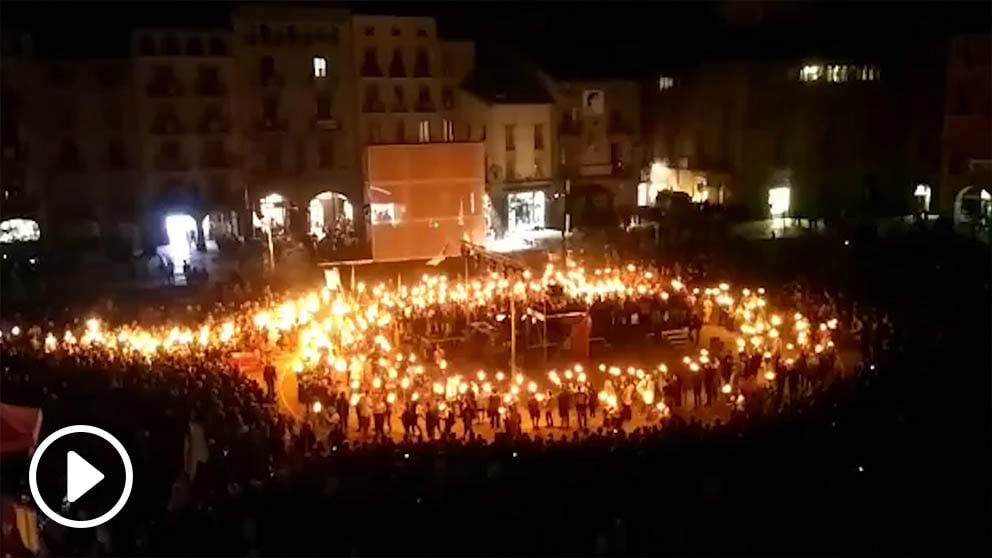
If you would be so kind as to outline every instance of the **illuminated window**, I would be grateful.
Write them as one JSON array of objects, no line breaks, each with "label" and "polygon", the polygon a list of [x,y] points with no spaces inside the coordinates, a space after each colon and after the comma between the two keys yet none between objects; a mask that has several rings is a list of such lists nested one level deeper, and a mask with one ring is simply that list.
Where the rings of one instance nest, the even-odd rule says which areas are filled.
[{"label": "illuminated window", "polygon": [[370,206],[370,211],[373,224],[389,224],[398,222],[396,203],[372,203]]},{"label": "illuminated window", "polygon": [[850,81],[873,81],[879,78],[877,68],[870,66],[861,66],[838,64],[823,65],[813,64],[809,64],[801,67],[799,77],[802,82],[810,82],[825,81],[829,83],[842,83]]},{"label": "illuminated window", "polygon": [[327,62],[326,58],[322,57],[313,57],[313,72],[314,78],[321,79],[326,77],[327,69]]},{"label": "illuminated window", "polygon": [[450,142],[454,140],[454,131],[453,122],[449,120],[444,120],[443,125],[444,141]]},{"label": "illuminated window", "polygon": [[430,123],[428,120],[420,121],[418,128],[418,140],[421,142],[430,142],[431,138],[430,133]]},{"label": "illuminated window", "polygon": [[789,210],[791,201],[791,188],[787,187],[776,187],[770,189],[768,195],[768,201],[771,217],[781,217],[787,214]]},{"label": "illuminated window", "polygon": [[806,82],[818,81],[822,77],[823,71],[823,67],[819,65],[804,65],[800,72],[800,80]]},{"label": "illuminated window", "polygon": [[0,222],[0,244],[38,241],[40,238],[40,228],[38,222],[30,219],[15,218]]},{"label": "illuminated window", "polygon": [[674,79],[670,77],[663,76],[659,78],[659,90],[662,91],[666,90],[674,86]]}]

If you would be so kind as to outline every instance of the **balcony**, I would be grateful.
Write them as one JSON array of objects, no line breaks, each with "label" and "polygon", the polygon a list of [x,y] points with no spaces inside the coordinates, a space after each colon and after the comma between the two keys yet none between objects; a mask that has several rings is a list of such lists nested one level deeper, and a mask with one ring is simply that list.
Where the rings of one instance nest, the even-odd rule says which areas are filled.
[{"label": "balcony", "polygon": [[264,118],[257,121],[256,129],[260,132],[284,132],[288,131],[288,123],[286,119]]},{"label": "balcony", "polygon": [[395,113],[405,113],[410,112],[409,107],[405,102],[401,101],[397,101],[392,104],[390,108],[390,112]]},{"label": "balcony", "polygon": [[425,61],[419,61],[414,65],[413,77],[418,78],[428,78],[432,77],[432,73],[429,64]]},{"label": "balcony", "polygon": [[183,94],[183,89],[178,81],[171,80],[169,81],[158,81],[150,83],[147,88],[147,96],[151,98],[166,98],[182,96]]},{"label": "balcony", "polygon": [[204,82],[197,85],[196,92],[197,95],[203,97],[226,97],[228,93],[227,87],[223,83],[219,82]]},{"label": "balcony", "polygon": [[399,78],[406,77],[407,73],[404,65],[401,60],[394,59],[391,63],[389,69],[389,76],[395,78]]}]

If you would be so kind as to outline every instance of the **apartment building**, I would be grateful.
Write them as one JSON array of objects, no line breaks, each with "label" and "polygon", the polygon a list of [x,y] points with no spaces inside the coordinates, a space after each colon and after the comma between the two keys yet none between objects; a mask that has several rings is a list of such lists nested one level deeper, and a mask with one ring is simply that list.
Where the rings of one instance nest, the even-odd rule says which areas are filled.
[{"label": "apartment building", "polygon": [[789,192],[788,212],[793,214],[841,217],[910,213],[916,186],[933,184],[938,160],[940,65],[925,57],[929,51],[921,48],[920,53],[882,65],[867,59],[844,58],[710,64],[661,76],[645,86],[647,140],[654,177],[645,176],[648,191],[641,201],[649,205],[658,184],[665,189],[681,190],[695,199],[738,204],[756,218],[768,218],[771,192]]},{"label": "apartment building", "polygon": [[954,37],[949,44],[943,127],[941,138],[941,169],[940,208],[943,214],[952,215],[957,223],[988,221],[992,212],[992,112],[992,74],[992,34],[972,34]]},{"label": "apartment building", "polygon": [[568,181],[570,188],[594,187],[608,191],[616,207],[632,211],[636,204],[637,188],[644,156],[640,139],[641,127],[641,90],[638,82],[617,80],[558,80],[546,75],[542,77],[555,103],[555,110],[560,116],[557,126],[559,157],[562,178]]},{"label": "apartment building", "polygon": [[[333,231],[364,237],[364,221],[357,218],[355,208],[363,205],[362,180],[358,155],[358,127],[354,109],[356,101],[350,17],[347,11],[329,9],[244,7],[234,13],[235,62],[238,89],[237,116],[247,147],[245,169],[250,202],[258,215],[278,232],[289,230],[322,238]],[[255,218],[255,227],[264,225]]]},{"label": "apartment building", "polygon": [[221,240],[266,232],[308,234],[321,238],[335,232],[362,240],[371,219],[366,188],[365,147],[385,143],[431,143],[479,141],[485,136],[482,123],[473,129],[460,106],[459,86],[474,69],[474,43],[439,40],[433,18],[361,16],[337,9],[247,6],[233,10],[229,29],[133,29],[129,49],[116,60],[56,61],[32,57],[29,37],[5,33],[3,59],[5,217],[29,220],[4,223],[3,238],[40,235],[61,245],[73,237],[90,244],[120,235],[129,249],[176,244],[211,249]]},{"label": "apartment building", "polygon": [[180,227],[203,249],[208,241],[237,235],[243,200],[244,178],[241,168],[245,147],[234,123],[236,84],[231,33],[217,30],[209,32],[141,29],[132,34],[131,72],[134,77],[133,93],[137,119],[138,168],[146,237],[156,246],[168,242],[165,219],[173,215],[185,217],[170,219],[170,228]]},{"label": "apartment building", "polygon": [[555,108],[552,98],[533,73],[520,69],[518,64],[498,64],[499,68],[478,68],[466,82],[460,96],[463,118],[472,130],[482,130],[481,140],[485,147],[486,189],[489,206],[487,210],[489,233],[497,236],[512,235],[561,225],[562,205],[560,186],[556,179],[558,168],[558,138],[554,132],[556,123]]},{"label": "apartment building", "polygon": [[5,37],[2,72],[3,92],[3,244],[40,240],[50,245],[59,244],[75,254],[102,249],[129,255],[138,242],[138,223],[134,216],[137,202],[134,189],[136,152],[133,140],[135,120],[131,75],[126,60],[93,60],[75,61],[43,59],[35,56],[27,35],[14,32]]}]

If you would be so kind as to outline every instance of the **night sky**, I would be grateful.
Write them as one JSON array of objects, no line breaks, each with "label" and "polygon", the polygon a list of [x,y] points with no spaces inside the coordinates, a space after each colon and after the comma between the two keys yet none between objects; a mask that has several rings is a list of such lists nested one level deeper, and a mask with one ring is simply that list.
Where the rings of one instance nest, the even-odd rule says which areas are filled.
[{"label": "night sky", "polygon": [[[350,7],[354,12],[406,15],[437,16],[441,38],[475,39],[481,52],[509,50],[532,60],[558,77],[640,77],[652,75],[666,68],[737,58],[887,55],[900,52],[906,45],[939,40],[949,32],[988,31],[992,13],[989,2],[836,2],[795,0],[790,2],[737,1],[705,2],[651,2],[645,1],[512,3],[484,1],[462,2],[281,2],[285,4]],[[80,57],[126,57],[130,30],[135,27],[182,28],[229,26],[231,2],[27,2],[5,1],[0,7],[3,27],[31,30],[40,53],[53,56]]]}]

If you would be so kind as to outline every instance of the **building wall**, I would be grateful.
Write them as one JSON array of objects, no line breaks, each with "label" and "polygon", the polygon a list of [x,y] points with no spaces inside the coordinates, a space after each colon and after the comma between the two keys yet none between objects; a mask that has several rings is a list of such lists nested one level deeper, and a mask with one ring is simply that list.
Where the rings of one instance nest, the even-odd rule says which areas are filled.
[{"label": "building wall", "polygon": [[[245,168],[250,196],[254,200],[275,192],[285,196],[291,203],[290,227],[298,231],[306,229],[306,205],[318,193],[329,191],[343,195],[355,206],[362,206],[362,188],[359,152],[359,120],[355,117],[356,86],[352,55],[351,21],[346,11],[329,9],[252,7],[238,10],[234,17],[236,79],[239,92],[237,107],[238,126],[245,136]],[[360,238],[365,234],[361,219],[355,219],[356,232]],[[325,72],[315,68],[315,58],[326,62]]]},{"label": "building wall", "polygon": [[946,215],[951,215],[954,210],[955,201],[962,190],[969,187],[984,188],[992,192],[992,96],[989,85],[992,81],[992,34],[960,35],[952,40],[948,50],[947,81],[944,110],[944,124],[941,139],[941,168],[940,211]]},{"label": "building wall", "polygon": [[[437,38],[435,21],[431,18],[356,15],[351,18],[354,34],[353,65],[358,85],[356,109],[359,115],[359,141],[364,145],[443,140],[441,99],[442,89],[440,43]],[[421,132],[423,122],[428,127]]]},{"label": "building wall", "polygon": [[140,205],[145,215],[146,232],[157,244],[165,241],[162,219],[167,213],[180,212],[191,214],[199,224],[208,212],[237,211],[243,207],[244,176],[241,171],[246,149],[235,122],[237,90],[231,35],[225,32],[197,32],[138,30],[132,36],[132,67],[134,86],[130,89],[136,109],[139,153],[138,168],[142,185]]},{"label": "building wall", "polygon": [[489,106],[487,124],[487,135],[485,139],[487,168],[491,180],[508,184],[519,182],[545,182],[553,180],[556,142],[553,132],[554,128],[553,106],[549,104],[494,104]]},{"label": "building wall", "polygon": [[3,173],[3,203],[0,207],[0,215],[4,219],[17,217],[31,219],[40,222],[45,220],[43,183],[39,183],[37,157],[32,159],[31,154],[40,114],[39,105],[32,100],[36,98],[38,87],[38,66],[34,58],[31,38],[25,33],[10,31],[2,36],[2,64],[0,68],[0,126],[2,130],[0,150]]},{"label": "building wall", "polygon": [[[558,81],[545,77],[545,82],[554,99],[558,122],[559,157],[562,178],[577,184],[599,184],[607,187],[613,192],[615,205],[632,208],[636,202],[636,187],[644,160],[644,155],[640,139],[641,117],[641,86],[634,81]],[[589,96],[594,93],[603,98],[601,104],[594,100],[590,103]]]},{"label": "building wall", "polygon": [[[43,242],[50,246],[68,247],[82,253],[123,242],[122,250],[129,251],[135,241],[133,228],[137,197],[134,185],[134,106],[130,96],[132,82],[128,65],[124,60],[61,61],[35,57],[26,49],[9,49],[5,44],[3,61],[4,141],[4,217],[17,216],[37,220],[41,226]],[[27,39],[22,36],[21,46],[27,46]]]},{"label": "building wall", "polygon": [[773,186],[792,186],[792,209],[795,214],[830,216],[866,214],[902,214],[909,209],[914,183],[927,181],[937,166],[933,139],[938,129],[935,106],[939,84],[932,61],[909,56],[883,65],[849,60],[708,65],[673,75],[668,88],[659,83],[647,84],[648,116],[652,157],[667,159],[670,165],[706,175],[726,177],[729,201],[746,207],[755,218],[767,216],[767,190]]},{"label": "building wall", "polygon": [[[485,155],[482,143],[447,143],[369,146],[367,171],[372,217],[372,251],[374,260],[389,261],[433,258],[441,254],[458,255],[462,238],[481,243],[485,233],[485,221],[483,213],[483,199],[485,188],[484,161]],[[380,213],[388,210],[389,218],[380,218]]]}]

